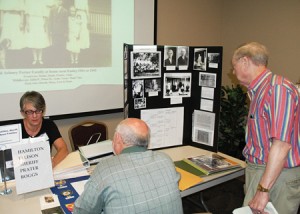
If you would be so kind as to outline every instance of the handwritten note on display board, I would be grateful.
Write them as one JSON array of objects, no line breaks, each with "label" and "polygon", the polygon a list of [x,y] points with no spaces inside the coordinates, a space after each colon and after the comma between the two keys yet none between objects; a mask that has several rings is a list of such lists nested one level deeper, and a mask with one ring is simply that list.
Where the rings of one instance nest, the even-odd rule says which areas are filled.
[{"label": "handwritten note on display board", "polygon": [[35,137],[35,143],[30,142],[19,144],[12,147],[12,152],[16,185],[17,194],[20,194],[34,191],[47,188],[54,186],[54,182],[52,168],[52,164],[50,154],[50,146],[48,142],[43,138],[39,141]]}]

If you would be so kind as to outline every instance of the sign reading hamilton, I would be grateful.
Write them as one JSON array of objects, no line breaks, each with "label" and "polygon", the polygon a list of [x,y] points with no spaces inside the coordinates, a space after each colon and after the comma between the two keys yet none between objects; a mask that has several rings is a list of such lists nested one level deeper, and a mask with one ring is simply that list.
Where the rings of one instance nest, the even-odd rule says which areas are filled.
[{"label": "sign reading hamilton", "polygon": [[14,169],[16,182],[16,186],[17,194],[20,194],[47,188],[55,185],[54,184],[51,159],[50,154],[50,147],[48,142],[43,139],[40,141],[36,141],[36,139],[34,143],[23,143],[12,147],[12,152]]}]

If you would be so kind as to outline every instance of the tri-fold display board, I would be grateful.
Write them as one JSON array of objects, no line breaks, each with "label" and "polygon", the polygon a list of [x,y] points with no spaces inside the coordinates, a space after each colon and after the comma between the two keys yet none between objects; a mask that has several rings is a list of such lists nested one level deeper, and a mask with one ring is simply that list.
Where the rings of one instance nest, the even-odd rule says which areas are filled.
[{"label": "tri-fold display board", "polygon": [[149,148],[153,149],[169,147],[181,145],[190,145],[213,151],[217,151],[221,85],[222,69],[222,47],[218,46],[214,47],[210,46],[152,46],[124,44],[124,113],[125,118],[130,117],[140,118],[146,121],[151,131],[151,136]]}]

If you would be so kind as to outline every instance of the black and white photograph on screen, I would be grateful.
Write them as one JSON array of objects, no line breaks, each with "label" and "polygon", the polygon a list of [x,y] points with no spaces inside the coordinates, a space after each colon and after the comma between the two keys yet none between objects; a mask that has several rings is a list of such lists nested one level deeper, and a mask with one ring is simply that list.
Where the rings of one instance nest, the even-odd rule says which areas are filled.
[{"label": "black and white photograph on screen", "polygon": [[29,0],[25,1],[9,0],[2,0],[0,7],[1,20],[0,43],[5,40],[11,41],[4,59],[6,69],[27,68],[50,68],[95,67],[104,67],[111,66],[112,62],[111,55],[112,50],[111,21],[111,0],[65,0],[51,1]]},{"label": "black and white photograph on screen", "polygon": [[176,67],[177,51],[177,47],[171,46],[165,46],[164,51],[164,65],[165,67],[172,66]]},{"label": "black and white photograph on screen", "polygon": [[161,61],[160,63],[161,57],[161,52],[157,51],[154,51],[150,52],[131,52],[131,78],[134,79],[156,78],[162,77],[161,76]]},{"label": "black and white photograph on screen", "polygon": [[194,51],[194,58],[193,69],[195,70],[206,71],[207,55],[207,48],[195,48]]},{"label": "black and white photograph on screen", "polygon": [[163,97],[166,98],[185,97],[190,97],[191,93],[191,73],[165,73],[164,76],[164,90]]},{"label": "black and white photograph on screen", "polygon": [[144,96],[144,80],[132,80],[132,88],[133,98],[143,98]]},{"label": "black and white photograph on screen", "polygon": [[160,92],[161,90],[161,79],[159,78],[155,79],[145,79],[145,92]]},{"label": "black and white photograph on screen", "polygon": [[138,98],[134,99],[134,109],[139,109],[146,108],[146,98]]},{"label": "black and white photograph on screen", "polygon": [[185,69],[186,70],[188,66],[189,60],[189,47],[187,46],[179,46],[177,49],[177,56],[178,56],[177,60],[177,64],[180,70],[183,69]]},{"label": "black and white photograph on screen", "polygon": [[218,68],[218,66],[220,62],[220,53],[208,53],[208,67],[211,68]]},{"label": "black and white photograph on screen", "polygon": [[200,72],[199,75],[199,86],[213,87],[214,89],[216,86],[216,74],[212,73]]}]

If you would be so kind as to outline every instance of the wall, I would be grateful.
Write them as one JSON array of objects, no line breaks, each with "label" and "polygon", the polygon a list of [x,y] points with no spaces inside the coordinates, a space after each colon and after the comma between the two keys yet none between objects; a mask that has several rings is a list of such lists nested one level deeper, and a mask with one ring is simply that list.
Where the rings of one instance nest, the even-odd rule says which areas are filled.
[{"label": "wall", "polygon": [[294,0],[283,1],[279,0],[254,0],[250,1],[230,0],[223,0],[222,32],[222,42],[224,46],[223,77],[223,84],[231,84],[232,80],[231,75],[228,77],[231,67],[230,62],[232,54],[235,48],[244,42],[253,41],[257,41],[266,45],[270,53],[269,68],[275,73],[283,75],[295,83],[295,82],[300,81],[300,75],[298,63],[299,59],[300,39],[300,12],[300,0]]},{"label": "wall", "polygon": [[233,52],[236,47],[245,42],[252,41],[257,41],[265,44],[270,52],[269,68],[277,74],[282,74],[294,82],[300,81],[300,73],[298,70],[297,62],[299,57],[298,51],[300,47],[300,29],[299,25],[300,21],[300,0],[294,0],[285,1],[277,0],[254,0],[250,1],[230,0],[188,0],[184,1],[178,0],[166,0],[162,1],[158,1],[158,32],[157,43],[163,45],[187,45],[192,46],[201,45],[223,46],[223,66],[222,85],[230,85],[237,82],[235,78],[231,74],[231,57]]},{"label": "wall", "polygon": [[215,46],[222,45],[221,40],[221,33],[222,5],[220,0],[166,0],[160,1],[158,0],[157,10],[158,8],[157,23],[157,45],[178,45],[195,46],[199,45],[204,46]]}]

